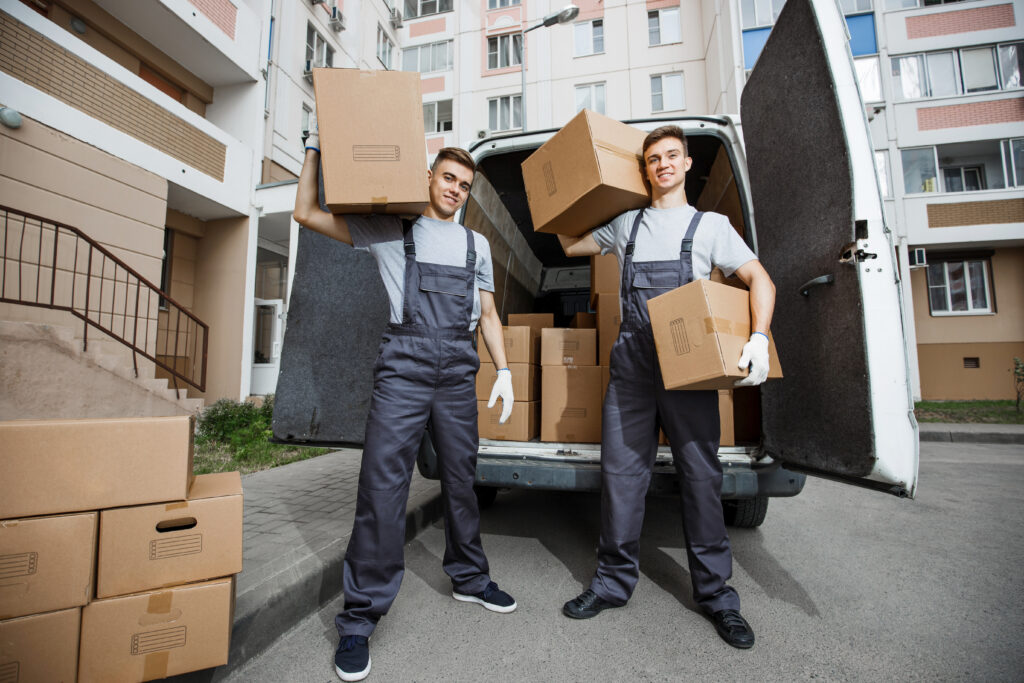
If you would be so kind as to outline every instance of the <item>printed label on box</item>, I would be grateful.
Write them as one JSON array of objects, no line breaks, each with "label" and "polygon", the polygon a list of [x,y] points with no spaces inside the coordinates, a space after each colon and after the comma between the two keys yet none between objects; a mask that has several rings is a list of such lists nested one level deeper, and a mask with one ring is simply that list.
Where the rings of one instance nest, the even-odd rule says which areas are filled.
[{"label": "printed label on box", "polygon": [[141,633],[133,634],[131,638],[131,655],[137,655],[163,651],[186,646],[187,626],[179,626]]},{"label": "printed label on box", "polygon": [[202,553],[202,534],[197,534],[176,538],[152,540],[149,545],[149,560],[156,560],[193,554]]},{"label": "printed label on box", "polygon": [[674,350],[676,355],[683,355],[690,352],[690,347],[685,327],[685,322],[684,318],[678,318],[671,321],[669,326],[671,332]]},{"label": "printed label on box", "polygon": [[0,580],[22,576],[27,576],[36,573],[38,560],[38,552],[27,552],[23,553],[0,556]]},{"label": "printed label on box", "polygon": [[0,664],[0,683],[18,683],[19,677],[19,672],[20,664],[18,660],[11,662]]},{"label": "printed label on box", "polygon": [[393,145],[353,145],[353,161],[400,161],[401,157],[400,147]]}]

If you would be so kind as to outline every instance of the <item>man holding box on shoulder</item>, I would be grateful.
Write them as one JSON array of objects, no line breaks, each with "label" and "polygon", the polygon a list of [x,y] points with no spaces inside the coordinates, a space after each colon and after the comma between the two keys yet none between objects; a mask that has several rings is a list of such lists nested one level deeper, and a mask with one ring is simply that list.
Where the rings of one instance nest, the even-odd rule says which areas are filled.
[{"label": "man holding box on shoulder", "polygon": [[[627,212],[580,238],[560,237],[566,256],[584,256],[615,252],[621,265],[621,328],[610,358],[610,379],[602,416],[602,512],[597,571],[588,589],[562,607],[567,617],[589,619],[607,608],[623,606],[631,596],[639,576],[639,544],[647,492],[656,455],[659,425],[667,435],[680,481],[684,533],[694,598],[715,625],[720,637],[736,648],[753,647],[754,632],[740,614],[739,595],[727,583],[732,571],[731,549],[725,526],[721,499],[722,471],[718,456],[720,430],[716,390],[690,391],[664,389],[647,307],[647,300],[697,279],[707,279],[715,265],[729,275],[734,273],[749,287],[752,334],[737,362],[750,373],[736,384],[750,386],[762,383],[768,374],[768,333],[776,292],[769,275],[724,215],[698,212],[687,203],[683,182],[692,163],[682,129],[666,125],[651,132],[644,140],[642,166],[653,197],[650,208]],[[664,254],[678,254],[678,258],[663,260]]]},{"label": "man holding box on shoulder", "polygon": [[488,563],[480,541],[478,503],[473,489],[479,440],[475,376],[480,363],[471,338],[477,323],[498,371],[487,408],[502,400],[501,423],[509,419],[514,399],[501,325],[494,306],[492,263],[487,239],[454,222],[455,214],[468,197],[475,170],[473,159],[461,148],[442,148],[428,173],[429,207],[415,222],[388,215],[335,215],[321,210],[318,202],[319,140],[315,127],[306,143],[306,154],[298,185],[294,219],[303,226],[370,253],[375,258],[390,301],[390,324],[384,333],[374,371],[374,385],[366,429],[355,520],[344,563],[345,610],[335,618],[341,639],[335,656],[336,673],[344,682],[365,679],[370,669],[368,638],[397,595],[404,571],[405,516],[411,473],[425,427],[430,425],[440,467],[446,539],[443,567],[453,583],[453,598],[503,613],[514,611],[517,602],[490,580]]}]

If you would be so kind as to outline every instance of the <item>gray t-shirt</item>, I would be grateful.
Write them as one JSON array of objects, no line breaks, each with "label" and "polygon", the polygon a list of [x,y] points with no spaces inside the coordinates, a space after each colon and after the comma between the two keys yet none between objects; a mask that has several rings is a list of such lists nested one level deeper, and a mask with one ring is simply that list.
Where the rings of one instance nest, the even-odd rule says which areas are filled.
[{"label": "gray t-shirt", "polygon": [[[692,248],[693,279],[708,279],[715,265],[729,277],[741,266],[757,257],[730,224],[726,216],[708,211],[703,216],[694,236]],[[682,240],[696,209],[689,205],[666,209],[646,208],[636,236],[633,257],[634,262],[657,261],[678,259]],[[619,215],[609,223],[593,231],[594,238],[604,254],[615,253],[621,267],[634,220],[639,210],[631,210]]]},{"label": "gray t-shirt", "polygon": [[[396,216],[379,214],[345,215],[355,249],[369,252],[375,259],[390,302],[390,321],[396,324],[401,324],[404,299],[405,257],[401,219]],[[416,245],[417,262],[466,267],[466,244],[465,229],[458,223],[420,216],[414,224],[413,233]],[[486,238],[479,233],[473,232],[476,255],[476,287],[474,291],[473,308],[469,330],[474,330],[480,315],[479,289],[494,292],[493,269],[489,244]]]}]

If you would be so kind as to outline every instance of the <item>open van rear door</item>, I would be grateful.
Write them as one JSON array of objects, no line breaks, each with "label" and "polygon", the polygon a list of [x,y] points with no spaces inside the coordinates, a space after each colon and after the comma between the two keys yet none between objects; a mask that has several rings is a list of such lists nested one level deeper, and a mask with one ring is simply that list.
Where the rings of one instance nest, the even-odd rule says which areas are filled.
[{"label": "open van rear door", "polygon": [[864,107],[858,89],[844,21],[836,0],[788,0],[742,93],[741,111],[759,257],[777,285],[777,303],[772,327],[785,378],[762,386],[763,445],[767,454],[790,467],[912,498],[918,471],[917,424],[914,420],[897,268],[890,233],[886,228]]}]

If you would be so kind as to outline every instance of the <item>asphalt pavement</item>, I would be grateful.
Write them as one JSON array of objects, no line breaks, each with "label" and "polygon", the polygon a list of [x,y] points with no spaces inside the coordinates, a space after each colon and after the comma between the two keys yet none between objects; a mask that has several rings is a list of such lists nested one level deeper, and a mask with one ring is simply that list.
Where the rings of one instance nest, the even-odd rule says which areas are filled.
[{"label": "asphalt pavement", "polygon": [[[328,612],[341,606],[341,565],[352,525],[361,451],[348,449],[243,477],[244,502],[243,569],[237,580],[235,617],[228,665],[173,678],[177,681],[255,680],[249,668],[241,679],[237,673],[281,637],[326,606]],[[1024,426],[922,424],[921,442],[979,443],[1024,445]],[[407,553],[419,541],[413,541],[421,531],[436,532],[432,525],[441,517],[440,485],[414,474],[407,511]],[[591,566],[573,572],[581,586]],[[595,537],[596,512],[586,528]],[[685,567],[684,557],[676,558]],[[1018,615],[1017,633],[1021,625]]]}]

